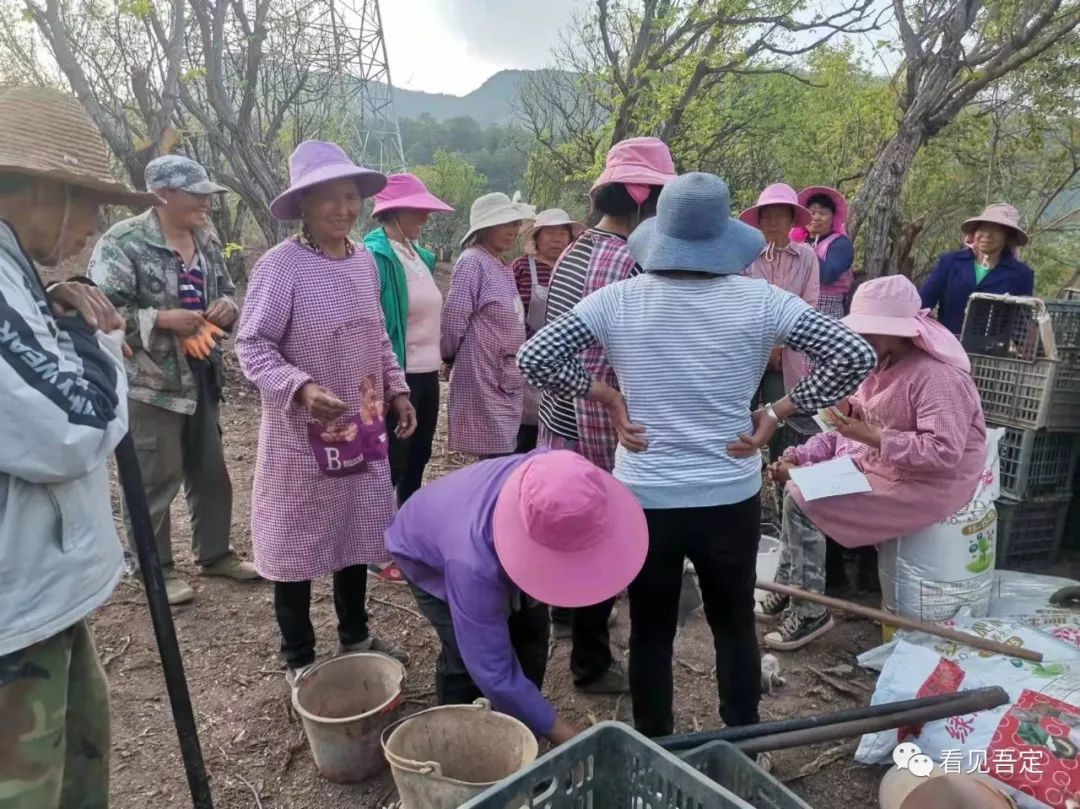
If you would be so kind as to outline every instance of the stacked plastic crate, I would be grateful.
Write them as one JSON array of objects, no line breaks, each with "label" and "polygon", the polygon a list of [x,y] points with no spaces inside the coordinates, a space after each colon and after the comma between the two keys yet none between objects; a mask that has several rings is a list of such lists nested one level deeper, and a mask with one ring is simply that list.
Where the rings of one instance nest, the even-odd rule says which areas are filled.
[{"label": "stacked plastic crate", "polygon": [[1018,569],[1040,568],[1056,560],[1064,537],[1080,450],[1080,300],[1053,300],[974,294],[969,301],[961,340],[971,359],[973,377],[980,392],[987,425],[1007,428],[1000,448],[1002,497],[998,502],[998,567]]}]

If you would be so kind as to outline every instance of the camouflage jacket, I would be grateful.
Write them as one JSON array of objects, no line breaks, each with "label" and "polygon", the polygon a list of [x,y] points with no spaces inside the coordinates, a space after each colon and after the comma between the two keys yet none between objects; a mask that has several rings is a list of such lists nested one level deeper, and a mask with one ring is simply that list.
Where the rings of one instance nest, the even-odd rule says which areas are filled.
[{"label": "camouflage jacket", "polygon": [[[127,320],[126,336],[134,356],[126,361],[130,396],[134,400],[183,414],[194,414],[198,396],[195,376],[175,334],[154,327],[158,310],[179,308],[179,275],[183,268],[183,259],[165,242],[155,210],[118,222],[104,234],[96,245],[88,274]],[[209,227],[194,234],[204,262],[206,304],[234,293],[235,289],[227,271],[220,241]]]}]

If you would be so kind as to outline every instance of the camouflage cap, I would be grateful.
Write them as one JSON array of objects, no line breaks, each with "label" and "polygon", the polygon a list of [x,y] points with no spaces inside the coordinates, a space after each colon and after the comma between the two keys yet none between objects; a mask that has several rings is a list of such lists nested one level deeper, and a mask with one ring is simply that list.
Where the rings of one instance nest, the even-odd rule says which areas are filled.
[{"label": "camouflage cap", "polygon": [[194,194],[206,195],[227,192],[226,188],[211,182],[205,169],[195,161],[180,155],[165,155],[151,161],[146,167],[144,174],[147,188],[152,191],[164,189],[185,191]]}]

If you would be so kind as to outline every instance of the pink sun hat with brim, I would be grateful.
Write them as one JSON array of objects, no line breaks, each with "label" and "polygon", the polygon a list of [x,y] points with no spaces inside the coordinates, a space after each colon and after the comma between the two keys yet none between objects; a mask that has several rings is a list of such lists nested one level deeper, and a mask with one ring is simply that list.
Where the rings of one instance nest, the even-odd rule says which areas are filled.
[{"label": "pink sun hat with brim", "polygon": [[1019,211],[1013,206],[1006,203],[996,203],[987,206],[979,216],[968,219],[961,226],[961,230],[967,235],[972,235],[980,223],[989,223],[998,225],[1012,232],[1016,246],[1023,246],[1027,244],[1029,239],[1028,235],[1020,226],[1020,218]]},{"label": "pink sun hat with brim", "polygon": [[634,495],[611,475],[572,451],[559,450],[542,453],[523,462],[506,480],[497,499],[493,515],[494,545],[499,562],[513,583],[532,598],[551,606],[571,608],[593,605],[613,597],[626,588],[642,569],[648,549],[648,530],[644,513]]},{"label": "pink sun hat with brim", "polygon": [[623,184],[634,199],[640,204],[648,197],[648,186],[665,186],[677,176],[674,163],[668,146],[660,139],[653,137],[635,137],[620,142],[611,147],[606,157],[605,167],[592,186],[589,194],[593,196],[600,187],[613,183]]},{"label": "pink sun hat with brim", "polygon": [[318,185],[338,179],[351,178],[356,180],[362,197],[372,197],[387,185],[387,177],[383,173],[358,165],[352,161],[341,147],[331,142],[311,140],[303,142],[297,146],[290,157],[290,187],[274,199],[270,206],[271,216],[280,221],[301,219],[300,201],[304,193]]},{"label": "pink sun hat with brim", "polygon": [[388,176],[386,185],[374,198],[375,204],[372,212],[373,216],[391,210],[409,209],[430,212],[453,212],[453,208],[429,192],[423,182],[413,174],[401,173]]},{"label": "pink sun hat with brim", "polygon": [[930,316],[930,310],[923,308],[918,290],[910,280],[900,275],[891,275],[863,283],[854,294],[849,315],[842,319],[843,324],[860,335],[879,335],[911,338],[916,346],[940,361],[970,373],[970,361],[959,340],[944,326]]},{"label": "pink sun hat with brim", "polygon": [[835,233],[846,235],[846,222],[848,215],[848,204],[844,196],[836,189],[824,186],[809,186],[798,193],[798,203],[804,207],[808,206],[810,198],[820,195],[828,197],[832,202],[835,208],[833,228]]},{"label": "pink sun hat with brim", "polygon": [[798,195],[792,187],[784,183],[776,183],[768,186],[761,192],[755,205],[744,210],[739,216],[740,221],[760,229],[760,213],[764,207],[772,205],[786,205],[792,208],[795,221],[794,227],[805,227],[809,224],[811,217],[809,210],[799,202]]}]

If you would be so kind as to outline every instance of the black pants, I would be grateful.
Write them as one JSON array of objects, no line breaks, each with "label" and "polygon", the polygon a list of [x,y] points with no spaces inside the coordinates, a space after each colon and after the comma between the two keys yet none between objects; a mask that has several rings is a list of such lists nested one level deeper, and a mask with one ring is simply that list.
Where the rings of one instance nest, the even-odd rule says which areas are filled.
[{"label": "black pants", "polygon": [[[433,626],[441,642],[441,651],[436,663],[436,695],[438,704],[469,704],[483,695],[475,684],[462,659],[454,629],[449,605],[410,583],[410,587],[420,611]],[[547,663],[550,626],[547,607],[527,598],[522,608],[511,613],[508,619],[510,640],[524,675],[539,688],[542,688]]]},{"label": "black pants", "polygon": [[400,439],[394,436],[394,429],[397,423],[396,414],[391,410],[387,417],[387,427],[390,440],[389,458],[392,483],[396,489],[399,505],[403,503],[421,487],[426,466],[430,459],[438,419],[440,392],[438,371],[428,373],[406,374],[406,380],[410,390],[410,399],[416,412],[417,429],[409,439]]},{"label": "black pants", "polygon": [[610,637],[609,622],[615,602],[614,598],[595,605],[576,609],[551,608],[551,621],[571,626],[571,642],[570,668],[576,686],[584,686],[598,679],[607,672],[613,661],[610,649]]},{"label": "black pants", "polygon": [[[315,635],[310,616],[311,581],[274,582],[274,597],[275,614],[282,637],[281,651],[288,666],[294,668],[312,663],[315,658]],[[366,609],[367,569],[366,565],[355,565],[343,569],[333,575],[334,604],[338,619],[338,635],[341,645],[360,643],[369,638],[368,617]]]},{"label": "black pants", "polygon": [[525,454],[537,448],[539,426],[521,424],[519,428],[514,454]]},{"label": "black pants", "polygon": [[635,727],[650,738],[673,733],[673,644],[676,633],[684,556],[694,564],[700,585],[705,615],[713,634],[721,717],[728,726],[757,723],[760,695],[760,661],[753,614],[756,563],[760,534],[760,497],[756,496],[743,502],[726,506],[645,511],[649,530],[649,551],[643,568],[629,588],[631,620],[629,671]]}]

